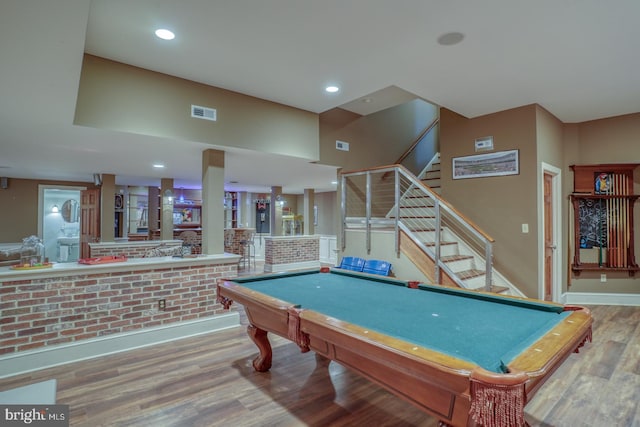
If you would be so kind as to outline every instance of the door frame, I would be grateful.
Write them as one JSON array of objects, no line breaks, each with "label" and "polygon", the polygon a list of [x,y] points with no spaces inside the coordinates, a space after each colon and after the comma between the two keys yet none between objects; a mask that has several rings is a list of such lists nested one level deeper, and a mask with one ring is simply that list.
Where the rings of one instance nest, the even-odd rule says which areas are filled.
[{"label": "door frame", "polygon": [[561,170],[547,163],[541,162],[541,165],[538,188],[538,296],[539,299],[544,299],[545,289],[545,256],[544,191],[544,177],[546,173],[552,176],[552,213],[553,243],[556,247],[553,257],[553,268],[552,275],[553,285],[551,290],[552,294],[552,301],[557,302],[561,302],[562,292],[562,285],[563,255],[565,248],[563,241],[561,208],[562,210],[561,181]]},{"label": "door frame", "polygon": [[56,190],[66,190],[79,191],[86,190],[87,186],[76,186],[58,185],[42,184],[38,184],[38,215],[37,234],[39,238],[43,238],[44,218],[45,207],[44,206],[44,196],[45,190],[51,189]]}]

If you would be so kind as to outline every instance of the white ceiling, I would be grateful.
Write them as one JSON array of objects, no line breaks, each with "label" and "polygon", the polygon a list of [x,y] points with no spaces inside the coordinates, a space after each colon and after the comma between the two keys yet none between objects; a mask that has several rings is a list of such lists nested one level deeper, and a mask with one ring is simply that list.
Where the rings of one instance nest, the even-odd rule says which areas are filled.
[{"label": "white ceiling", "polygon": [[[211,145],[81,127],[72,125],[83,52],[320,113],[340,105],[366,115],[412,94],[470,118],[537,102],[564,122],[579,122],[640,111],[640,57],[638,53],[640,0],[546,0],[530,1],[508,0],[296,0],[7,0],[0,2],[0,176],[91,181],[92,173],[113,173],[118,184],[158,185],[161,177],[174,177],[176,187],[198,187],[200,180],[201,151]],[[285,192],[301,192],[305,188],[328,191],[336,170],[297,159],[261,155],[233,150],[227,157],[225,181],[239,181],[232,189],[265,191],[272,185],[282,185]],[[460,44],[445,47],[436,43],[439,36],[455,30],[466,35]],[[152,33],[160,25],[172,29],[178,37],[171,42],[161,42]],[[149,168],[149,152],[155,153],[154,160],[168,164],[164,172]],[[322,92],[327,83],[336,83],[343,89],[333,96]]]}]

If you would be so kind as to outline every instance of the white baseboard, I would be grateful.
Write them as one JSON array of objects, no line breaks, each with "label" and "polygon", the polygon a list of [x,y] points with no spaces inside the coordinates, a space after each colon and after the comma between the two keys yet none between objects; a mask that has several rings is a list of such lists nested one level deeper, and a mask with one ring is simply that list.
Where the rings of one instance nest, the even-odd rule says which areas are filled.
[{"label": "white baseboard", "polygon": [[229,313],[192,321],[177,323],[139,330],[71,343],[47,347],[7,355],[0,358],[0,379],[16,375],[70,363],[166,342],[213,332],[235,327],[240,325],[238,312],[234,311]]},{"label": "white baseboard", "polygon": [[612,305],[635,306],[640,306],[640,294],[605,293],[572,292],[568,292],[563,294],[561,302],[565,304],[597,305]]},{"label": "white baseboard", "polygon": [[320,261],[309,261],[305,262],[294,263],[280,264],[264,264],[264,271],[270,273],[275,272],[279,272],[295,270],[303,269],[320,268],[321,266]]}]

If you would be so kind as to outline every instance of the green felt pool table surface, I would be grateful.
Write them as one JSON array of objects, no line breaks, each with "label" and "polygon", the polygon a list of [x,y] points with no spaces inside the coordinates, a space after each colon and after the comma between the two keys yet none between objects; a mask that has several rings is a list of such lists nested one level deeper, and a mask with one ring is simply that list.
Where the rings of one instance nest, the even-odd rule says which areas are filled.
[{"label": "green felt pool table surface", "polygon": [[217,300],[227,309],[235,302],[244,306],[249,321],[248,332],[260,352],[253,362],[254,368],[261,373],[270,370],[273,355],[267,334],[271,332],[292,340],[305,352],[312,350],[317,354],[343,364],[438,418],[443,425],[466,426],[471,422],[501,426],[523,425],[525,404],[560,364],[591,339],[592,318],[588,309],[535,300],[404,281],[386,277],[327,268],[323,269],[262,275],[222,280],[217,286]]},{"label": "green felt pool table surface", "polygon": [[557,305],[531,301],[524,301],[421,284],[418,289],[408,287],[407,282],[386,278],[365,277],[348,272],[333,270],[327,274],[315,271],[268,276],[250,279],[237,279],[236,282],[253,290],[347,322],[355,324],[475,363],[490,371],[498,372],[518,354],[570,314]]}]

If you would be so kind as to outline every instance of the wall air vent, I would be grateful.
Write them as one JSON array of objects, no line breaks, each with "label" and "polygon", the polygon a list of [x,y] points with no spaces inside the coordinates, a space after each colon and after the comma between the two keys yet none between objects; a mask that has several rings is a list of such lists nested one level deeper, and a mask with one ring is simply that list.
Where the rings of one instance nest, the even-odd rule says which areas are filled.
[{"label": "wall air vent", "polygon": [[336,149],[339,150],[345,151],[349,151],[349,143],[344,141],[336,140]]},{"label": "wall air vent", "polygon": [[191,117],[213,121],[217,121],[217,116],[216,109],[204,107],[193,105],[191,105]]}]

